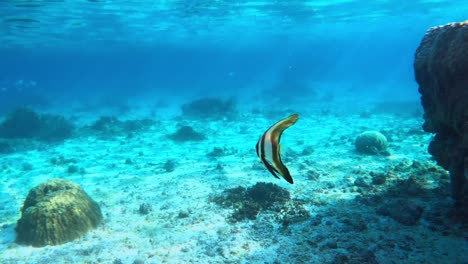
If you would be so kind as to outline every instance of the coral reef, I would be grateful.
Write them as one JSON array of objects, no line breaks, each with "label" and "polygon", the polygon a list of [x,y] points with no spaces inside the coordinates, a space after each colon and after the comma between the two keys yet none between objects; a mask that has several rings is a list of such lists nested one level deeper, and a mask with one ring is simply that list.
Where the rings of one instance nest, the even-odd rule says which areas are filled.
[{"label": "coral reef", "polygon": [[46,182],[41,184],[30,190],[21,210],[22,216],[18,221],[15,229],[17,234],[16,243],[30,245],[37,247],[42,247],[48,245],[57,245],[71,241],[83,235],[90,230],[94,229],[102,220],[102,215],[98,204],[94,201],[76,184],[70,181],[59,179],[51,179]]},{"label": "coral reef", "polygon": [[212,197],[211,201],[222,207],[235,209],[228,220],[233,223],[248,219],[255,220],[261,211],[268,211],[277,213],[277,218],[279,222],[286,226],[292,223],[306,220],[310,215],[303,207],[302,201],[296,200],[292,200],[288,191],[272,183],[268,183],[260,182],[248,188],[238,187],[224,190],[222,194]]},{"label": "coral reef", "polygon": [[214,119],[220,119],[224,118],[231,119],[235,117],[236,113],[236,106],[235,102],[233,98],[226,99],[218,98],[202,98],[182,105],[181,108],[184,116],[193,118],[202,119],[207,119],[205,118]]},{"label": "coral reef", "polygon": [[56,115],[45,114],[40,117],[41,124],[41,128],[39,136],[39,139],[45,141],[58,141],[63,140],[72,136],[74,130],[74,126],[62,116]]},{"label": "coral reef", "polygon": [[169,138],[177,142],[196,141],[200,141],[205,139],[206,137],[202,134],[194,130],[192,127],[188,126],[180,126],[177,131],[169,136]]},{"label": "coral reef", "polygon": [[29,109],[25,108],[21,108],[11,112],[7,115],[5,119],[0,125],[0,137],[9,138],[32,138],[36,136],[40,133],[41,129],[41,122],[39,114]]},{"label": "coral reef", "polygon": [[63,140],[72,136],[74,126],[62,116],[58,115],[44,114],[39,114],[27,108],[20,108],[8,114],[4,121],[0,125],[0,137],[12,139],[19,139],[24,138],[37,139],[43,141],[50,141]]},{"label": "coral reef", "polygon": [[429,147],[429,152],[441,166],[450,172],[452,195],[458,205],[468,203],[466,185],[468,174],[468,58],[468,22],[454,23],[432,28],[427,31],[418,48],[415,55],[414,66],[416,80],[419,85],[419,91],[421,95],[421,103],[424,109],[424,120],[423,129],[428,132],[436,134]]},{"label": "coral reef", "polygon": [[402,199],[397,200],[385,202],[385,204],[377,208],[377,213],[386,216],[390,217],[401,224],[409,226],[416,225],[421,216],[423,212],[423,208],[421,206],[414,202]]},{"label": "coral reef", "polygon": [[93,123],[90,127],[91,129],[102,132],[106,133],[110,133],[115,132],[116,127],[122,126],[121,125],[121,121],[118,120],[117,117],[113,116],[101,116],[100,118]]},{"label": "coral reef", "polygon": [[150,119],[142,119],[121,121],[117,117],[113,116],[102,116],[92,124],[89,127],[91,130],[99,132],[106,135],[113,135],[137,132],[148,128],[153,125],[154,125],[154,121]]},{"label": "coral reef", "polygon": [[379,132],[375,131],[367,131],[362,133],[356,138],[355,143],[355,147],[358,152],[366,154],[381,154],[388,155],[387,146],[387,140],[385,136]]}]

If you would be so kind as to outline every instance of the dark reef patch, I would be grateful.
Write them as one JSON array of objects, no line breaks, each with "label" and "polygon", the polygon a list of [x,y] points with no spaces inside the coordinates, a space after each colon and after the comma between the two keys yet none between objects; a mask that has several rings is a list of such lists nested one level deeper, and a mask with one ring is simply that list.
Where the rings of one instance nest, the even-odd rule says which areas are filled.
[{"label": "dark reef patch", "polygon": [[430,229],[439,231],[444,234],[449,234],[458,236],[468,231],[468,206],[456,208],[447,205],[449,190],[449,180],[448,173],[440,167],[430,162],[423,162],[415,160],[411,162],[408,161],[389,166],[385,170],[385,172],[370,172],[369,176],[363,175],[366,179],[369,178],[374,182],[375,177],[385,177],[385,181],[380,184],[373,184],[366,187],[359,187],[359,194],[354,200],[360,204],[374,209],[378,215],[388,217],[401,224],[410,226],[417,225],[420,219],[427,224]]},{"label": "dark reef patch", "polygon": [[39,114],[29,109],[25,108],[21,108],[11,112],[7,115],[5,119],[0,125],[0,137],[7,138],[32,138],[36,136],[40,133],[41,127],[41,123]]},{"label": "dark reef patch", "polygon": [[293,223],[307,220],[310,216],[308,212],[303,206],[303,202],[299,200],[291,199],[290,194],[287,190],[271,183],[260,182],[248,188],[238,187],[224,190],[221,194],[211,197],[210,201],[224,208],[234,209],[228,220],[229,222],[234,223],[249,219],[250,220],[255,220],[260,212],[271,212],[276,213],[276,220],[286,226]]},{"label": "dark reef patch", "polygon": [[225,118],[227,119],[231,119],[235,118],[237,110],[236,104],[234,98],[225,99],[213,97],[211,98],[204,98],[192,101],[181,106],[184,117],[188,117],[198,119],[221,119]]},{"label": "dark reef patch", "polygon": [[73,134],[75,128],[73,124],[67,120],[63,116],[57,115],[45,114],[41,116],[41,132],[39,138],[44,141],[58,141],[70,138]]},{"label": "dark reef patch", "polygon": [[177,142],[197,141],[201,141],[205,139],[206,139],[205,135],[196,131],[190,126],[180,126],[177,131],[172,134],[171,133],[168,137],[173,140]]},{"label": "dark reef patch", "polygon": [[421,216],[423,212],[423,207],[414,202],[401,199],[386,202],[377,209],[377,213],[386,216],[390,217],[401,224],[409,226],[416,225]]},{"label": "dark reef patch", "polygon": [[0,125],[0,137],[8,139],[34,139],[46,142],[57,141],[63,140],[71,137],[74,131],[74,125],[62,116],[49,114],[39,114],[32,110],[27,108],[20,108],[8,114],[5,119]]},{"label": "dark reef patch", "polygon": [[170,173],[168,172],[173,172],[175,169],[177,165],[177,162],[174,160],[170,159],[166,161],[163,165],[163,167],[164,171]]},{"label": "dark reef patch", "polygon": [[97,132],[101,134],[106,136],[125,135],[125,134],[130,135],[133,133],[142,131],[149,128],[157,122],[150,119],[141,119],[121,121],[117,117],[113,116],[102,116],[90,125],[86,127],[88,129],[94,132]]},{"label": "dark reef patch", "polygon": [[208,154],[207,152],[207,156],[211,158],[218,158],[235,154],[237,151],[236,150],[232,148],[220,147],[214,147]]},{"label": "dark reef patch", "polygon": [[138,213],[141,215],[145,215],[149,214],[152,210],[153,212],[152,206],[148,203],[143,203],[139,205]]}]

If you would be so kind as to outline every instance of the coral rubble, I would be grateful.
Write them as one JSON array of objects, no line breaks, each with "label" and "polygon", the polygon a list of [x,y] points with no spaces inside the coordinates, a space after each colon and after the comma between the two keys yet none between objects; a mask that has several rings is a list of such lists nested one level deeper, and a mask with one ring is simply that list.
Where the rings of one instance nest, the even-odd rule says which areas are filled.
[{"label": "coral rubble", "polygon": [[428,132],[436,134],[429,147],[429,152],[435,158],[439,165],[450,171],[452,194],[456,201],[457,205],[461,205],[466,198],[466,191],[468,172],[468,22],[454,23],[428,29],[415,54],[414,67],[416,80],[419,85],[419,91],[421,95],[421,102],[424,109],[424,121],[423,129]]},{"label": "coral rubble", "polygon": [[94,229],[102,220],[102,215],[99,205],[94,201],[76,184],[70,181],[59,179],[53,179],[41,184],[30,190],[21,210],[22,216],[18,221],[15,229],[17,234],[16,243],[30,245],[37,247],[42,247],[48,245],[56,245],[65,243],[73,240],[83,235],[90,230]]},{"label": "coral rubble", "polygon": [[265,211],[273,212],[277,214],[277,220],[285,226],[289,225],[291,223],[303,221],[309,218],[310,214],[303,208],[303,204],[301,201],[291,199],[289,192],[283,188],[271,183],[260,182],[248,188],[238,187],[224,190],[224,192],[218,196],[213,196],[210,200],[222,207],[235,209],[228,220],[233,223],[248,219],[255,220],[260,212]]}]

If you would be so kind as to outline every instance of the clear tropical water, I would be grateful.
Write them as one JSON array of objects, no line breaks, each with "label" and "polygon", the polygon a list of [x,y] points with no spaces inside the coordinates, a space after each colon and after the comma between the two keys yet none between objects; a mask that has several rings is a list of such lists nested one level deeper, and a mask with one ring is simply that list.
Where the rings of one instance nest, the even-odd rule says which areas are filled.
[{"label": "clear tropical water", "polygon": [[[414,53],[426,31],[431,27],[468,19],[468,4],[463,1],[413,0],[258,1],[190,0],[117,1],[109,0],[55,0],[43,1],[3,0],[0,6],[0,263],[446,263],[467,263],[467,231],[449,219],[451,205],[447,172],[436,165],[426,150],[432,135],[422,131],[422,111],[413,70]],[[103,221],[93,230],[65,244],[37,248],[15,242],[16,228],[23,203],[30,189],[52,178],[62,178],[79,184],[101,207]],[[274,178],[258,160],[255,151],[257,140],[273,123],[295,112],[299,114],[299,120],[283,134],[284,160],[294,179],[294,185]],[[257,197],[274,200],[279,192],[294,206],[252,211],[236,208],[242,201],[222,201],[233,190],[255,193],[252,186],[264,188]],[[388,139],[388,151],[384,156],[362,155],[355,151],[355,139],[362,131],[381,131]],[[13,111],[25,107],[40,115],[39,135],[34,135],[28,121],[15,128],[19,134],[3,132]],[[400,222],[401,203],[407,208],[423,211],[409,224]],[[276,192],[262,197],[263,190]],[[44,126],[53,131],[44,135]],[[270,185],[255,185],[260,182],[274,183]]]},{"label": "clear tropical water", "polygon": [[372,95],[372,91],[383,89],[392,95],[417,97],[412,70],[413,54],[426,29],[432,26],[465,19],[468,7],[461,1],[209,1],[127,1],[123,3],[112,1],[0,1],[1,78],[0,84],[3,89],[10,89],[17,80],[36,82],[34,89],[41,93],[66,95],[71,97],[111,93],[126,96],[152,91],[161,94],[181,94],[218,93],[239,95],[263,88],[278,86],[282,90],[293,83],[322,82],[340,82],[348,89],[364,90]]}]

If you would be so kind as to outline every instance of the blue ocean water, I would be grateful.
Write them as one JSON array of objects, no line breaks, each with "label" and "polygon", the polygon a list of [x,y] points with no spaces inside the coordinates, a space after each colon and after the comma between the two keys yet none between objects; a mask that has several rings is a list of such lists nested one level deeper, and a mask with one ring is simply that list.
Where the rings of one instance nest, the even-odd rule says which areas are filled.
[{"label": "blue ocean water", "polygon": [[[414,54],[426,31],[432,27],[467,20],[468,2],[442,0],[332,0],[249,1],[245,0],[156,0],[152,1],[76,0],[0,0],[0,253],[0,263],[158,263],[467,263],[466,230],[444,218],[451,205],[447,172],[436,165],[426,150],[432,135],[422,131],[422,111],[413,69]],[[62,178],[78,183],[101,207],[104,221],[88,234],[64,244],[37,248],[15,242],[17,222],[29,190],[51,178]],[[273,177],[256,156],[255,143],[272,124],[296,112],[300,117],[296,124],[284,132],[282,156],[294,179],[294,185]],[[388,141],[389,151],[379,157],[362,155],[354,151],[355,138],[364,131],[381,131]],[[224,201],[238,197],[266,199],[268,204],[238,206],[243,201]],[[15,113],[26,118],[8,131],[8,121]],[[287,199],[288,206],[264,209],[274,199]],[[409,213],[399,218],[400,210]]]},{"label": "blue ocean water", "polygon": [[15,100],[30,93],[68,100],[113,94],[119,98],[154,92],[161,95],[175,95],[199,96],[204,93],[242,96],[258,93],[263,89],[274,88],[277,93],[295,93],[299,96],[303,90],[289,90],[298,86],[308,89],[309,82],[341,82],[350,85],[345,88],[375,96],[374,91],[385,90],[384,94],[399,98],[412,99],[418,97],[412,71],[412,61],[415,50],[426,30],[432,26],[465,19],[467,7],[460,1],[221,1],[129,1],[122,3],[111,1],[1,1],[0,12],[2,18],[0,55],[2,100]]}]

